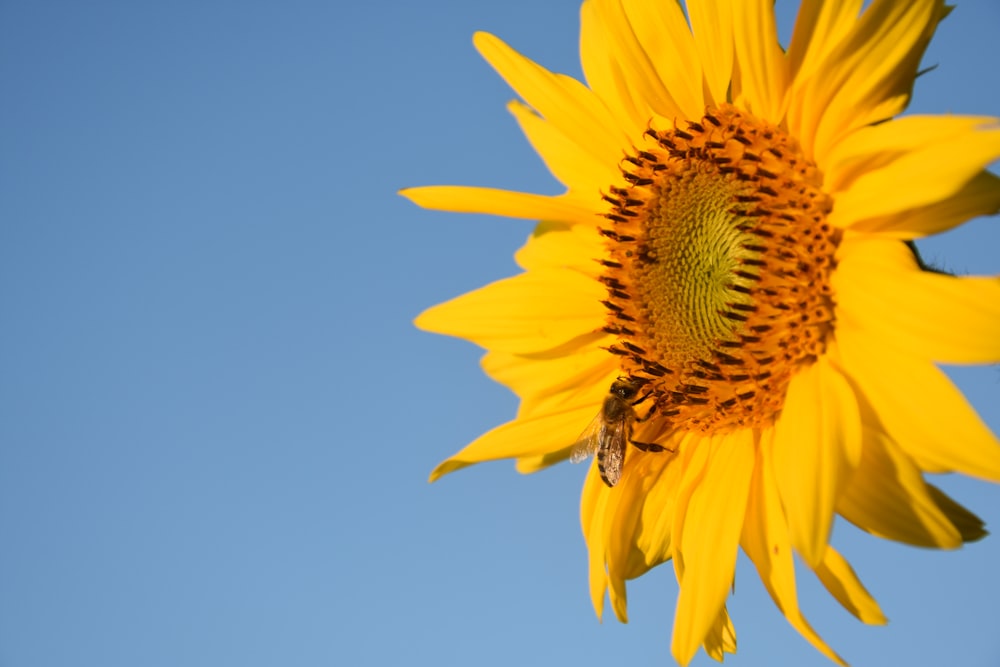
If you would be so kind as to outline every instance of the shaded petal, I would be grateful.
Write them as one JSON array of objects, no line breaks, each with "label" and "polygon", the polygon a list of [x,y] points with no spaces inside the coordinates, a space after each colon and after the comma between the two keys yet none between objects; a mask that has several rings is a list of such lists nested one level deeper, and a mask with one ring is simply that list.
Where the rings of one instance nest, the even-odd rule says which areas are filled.
[{"label": "shaded petal", "polygon": [[735,629],[724,604],[708,633],[703,646],[707,655],[721,663],[724,659],[724,653],[735,653],[737,646]]},{"label": "shaded petal", "polygon": [[603,619],[604,597],[608,587],[608,575],[606,566],[608,546],[606,542],[603,527],[607,521],[606,507],[610,497],[606,486],[600,478],[595,465],[592,465],[584,484],[581,501],[581,525],[583,534],[588,546],[588,571],[589,589],[592,605],[599,620]]},{"label": "shaded petal", "polygon": [[704,72],[706,90],[713,99],[707,99],[705,104],[717,106],[728,99],[735,61],[733,4],[732,0],[722,0],[718,2],[690,2],[687,6],[691,27]]},{"label": "shaded petal", "polygon": [[[1000,157],[1000,129],[993,118],[984,121],[994,123],[989,126],[983,125],[984,119],[910,117],[897,120],[855,133],[869,139],[874,150],[862,152],[845,150],[834,176],[841,180],[830,184],[834,190],[844,189],[837,194],[835,207],[829,218],[831,224],[848,229],[859,222],[928,205],[953,196],[964,188],[993,161]],[[900,140],[889,146],[882,146],[894,138]]]},{"label": "shaded petal", "polygon": [[872,428],[865,428],[862,460],[838,501],[837,510],[845,518],[864,530],[878,536],[917,546],[947,549],[956,548],[962,544],[962,536],[933,498],[919,468],[884,433]]},{"label": "shaded petal", "polygon": [[706,106],[702,81],[702,69],[697,47],[679,2],[627,2],[624,7],[631,25],[639,42],[645,51],[660,80],[675,102],[682,117],[701,118]]},{"label": "shaded petal", "polygon": [[828,547],[821,564],[815,568],[815,572],[829,592],[839,601],[842,606],[866,624],[881,625],[887,622],[878,605],[861,583],[849,563],[832,547]]},{"label": "shaded petal", "polygon": [[563,412],[528,418],[519,418],[492,429],[440,464],[432,471],[429,481],[433,482],[444,475],[474,464],[498,459],[539,456],[551,452],[568,449],[573,443],[575,437],[594,415],[592,405]]},{"label": "shaded petal", "polygon": [[797,16],[788,52],[789,65],[793,79],[807,80],[828,62],[831,52],[844,39],[848,36],[854,27],[862,5],[862,0],[820,0],[801,3]]},{"label": "shaded petal", "polygon": [[635,454],[643,454],[630,447],[627,453],[622,476],[614,490],[606,488],[605,492],[616,497],[609,502],[614,504],[615,512],[606,518],[605,526],[606,562],[609,579],[612,605],[618,619],[626,623],[625,608],[625,581],[630,578],[630,574],[642,567],[642,553],[637,547],[637,538],[644,506],[646,502],[645,490],[655,478],[647,479],[636,475]]},{"label": "shaded petal", "polygon": [[807,621],[798,606],[791,541],[788,533],[786,516],[779,496],[777,483],[771,466],[762,455],[772,448],[773,430],[767,430],[761,434],[741,540],[741,546],[754,564],[760,578],[777,606],[791,625],[819,651],[835,662],[846,667],[846,663],[824,642]]},{"label": "shaded petal", "polygon": [[775,426],[772,455],[776,479],[786,513],[793,544],[807,563],[814,567],[822,562],[833,521],[838,495],[861,457],[861,421],[854,393],[847,381],[823,356],[810,366],[799,371],[790,382],[781,414]]},{"label": "shaded petal", "polygon": [[[608,576],[610,599],[616,617],[623,623],[627,622],[626,604],[627,600],[625,582],[630,563],[634,561],[633,554],[637,554],[635,538],[644,504],[643,479],[632,474],[636,468],[631,459],[636,450],[629,448],[626,457],[622,478],[614,488],[605,487],[603,492],[608,495],[603,526],[603,542],[605,546],[605,560]],[[596,463],[592,467],[592,474],[598,477]]]},{"label": "shaded petal", "polygon": [[903,350],[912,355],[946,363],[1000,363],[1000,279],[993,277],[958,277],[921,270],[911,250],[902,242],[875,238],[847,241],[841,246],[840,257],[832,282],[837,298],[838,320],[860,335],[876,338],[885,346]]},{"label": "shaded petal", "polygon": [[522,99],[578,146],[591,152],[599,163],[616,164],[621,155],[623,137],[612,115],[591,90],[572,77],[553,73],[519,54],[498,38],[487,33],[479,32],[474,35],[474,44],[484,58]]},{"label": "shaded petal", "polygon": [[962,395],[941,371],[926,359],[913,356],[895,347],[887,347],[882,341],[858,332],[854,325],[838,328],[839,355],[865,403],[866,423],[879,422],[889,436],[925,470],[937,472],[954,471],[992,481],[1000,481],[1000,444]]},{"label": "shaded petal", "polygon": [[[995,124],[996,119],[986,116],[943,116],[914,115],[895,119],[889,122],[861,128],[846,137],[832,149],[824,166],[825,184],[830,192],[839,193],[848,190],[858,178],[879,170],[905,156],[978,133],[980,128]],[[961,160],[965,156],[956,156]]]},{"label": "shaded petal", "polygon": [[687,434],[672,441],[659,443],[674,453],[650,453],[630,450],[629,458],[626,462],[626,472],[630,475],[628,484],[641,484],[643,497],[642,513],[633,539],[636,549],[623,574],[629,580],[643,574],[653,567],[669,560],[673,554],[673,518],[677,501],[677,493],[684,470],[683,458],[677,454],[695,447],[699,438],[692,434]]},{"label": "shaded petal", "polygon": [[951,522],[958,530],[964,542],[973,542],[988,536],[983,520],[955,501],[949,496],[933,485],[928,483],[927,487],[937,505],[947,515]]},{"label": "shaded petal", "polygon": [[515,468],[518,473],[523,474],[532,474],[551,466],[566,461],[569,457],[572,451],[572,445],[546,454],[518,457],[515,461]]},{"label": "shaded petal", "polygon": [[465,186],[424,186],[400,190],[399,194],[421,207],[454,212],[487,214],[514,218],[555,220],[570,223],[588,222],[596,222],[593,198],[579,199],[564,195],[556,197],[489,188]]},{"label": "shaded petal", "polygon": [[512,101],[506,106],[515,118],[534,149],[543,160],[553,176],[568,188],[583,193],[592,194],[619,180],[620,174],[616,162],[601,162],[584,148],[574,142],[551,123],[538,116],[529,106],[516,101]]},{"label": "shaded petal", "polygon": [[627,452],[621,478],[614,488],[607,487],[600,478],[596,464],[592,464],[584,487],[581,505],[581,525],[588,544],[592,601],[599,618],[603,610],[604,594],[610,587],[610,597],[617,619],[627,622],[625,581],[639,576],[671,556],[670,521],[662,519],[672,513],[677,482],[683,467],[669,454],[644,452],[630,447]]},{"label": "shaded petal", "polygon": [[603,0],[591,3],[593,17],[600,25],[608,42],[608,56],[611,60],[612,73],[619,85],[619,93],[628,96],[637,115],[634,119],[637,123],[633,128],[643,128],[650,118],[657,114],[669,119],[678,117],[682,112],[671,94],[664,86],[650,56],[638,38],[620,0]]},{"label": "shaded petal", "polygon": [[600,330],[604,324],[605,314],[601,301],[606,295],[606,289],[591,277],[570,271],[543,268],[495,282],[428,309],[414,320],[417,327],[425,330],[464,338],[488,349],[516,353],[539,352],[554,348]]},{"label": "shaded petal", "polygon": [[838,41],[835,48],[824,47],[827,51],[812,71],[800,70],[792,90],[787,122],[791,133],[802,141],[807,153],[821,165],[825,164],[827,152],[852,130],[877,123],[898,114],[906,106],[920,60],[937,23],[946,13],[942,0],[912,0],[908,2],[893,0],[874,0],[846,35]]},{"label": "shaded petal", "polygon": [[988,172],[980,172],[953,195],[943,200],[919,207],[851,223],[851,230],[864,233],[872,233],[903,240],[910,240],[947,231],[973,218],[980,216],[994,215],[1000,212],[1000,178]]},{"label": "shaded petal", "polygon": [[586,0],[581,8],[580,50],[581,66],[588,85],[614,117],[616,126],[624,130],[624,137],[619,145],[619,153],[614,159],[621,159],[621,149],[629,146],[640,135],[649,119],[649,110],[645,101],[633,99],[631,90],[627,86],[616,60],[614,41],[603,22],[600,4],[607,0]]},{"label": "shaded petal", "polygon": [[675,538],[680,542],[675,562],[680,558],[680,589],[675,614],[675,623],[671,647],[674,658],[683,665],[689,662],[712,628],[724,604],[733,580],[739,537],[742,528],[750,483],[754,467],[754,445],[752,431],[744,429],[726,435],[702,440],[685,471],[679,495],[687,498],[687,503],[678,503],[674,521]]},{"label": "shaded petal", "polygon": [[734,3],[735,51],[740,73],[740,91],[754,115],[779,124],[783,118],[788,84],[788,64],[778,39],[772,0],[740,0]]}]

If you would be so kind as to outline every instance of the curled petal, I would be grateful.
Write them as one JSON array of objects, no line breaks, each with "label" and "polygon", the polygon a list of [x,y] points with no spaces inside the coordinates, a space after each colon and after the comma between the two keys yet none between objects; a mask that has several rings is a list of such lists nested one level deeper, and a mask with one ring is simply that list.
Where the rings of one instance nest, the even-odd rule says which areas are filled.
[{"label": "curled petal", "polygon": [[877,625],[881,625],[887,622],[878,605],[861,583],[848,562],[832,547],[828,547],[820,564],[815,570],[821,581],[830,593],[849,611],[864,623]]},{"label": "curled petal", "polygon": [[864,440],[862,460],[850,482],[838,500],[837,509],[847,519],[861,528],[879,536],[922,547],[956,548],[962,544],[963,536],[939,504],[919,469],[882,431],[869,427],[864,430]]}]

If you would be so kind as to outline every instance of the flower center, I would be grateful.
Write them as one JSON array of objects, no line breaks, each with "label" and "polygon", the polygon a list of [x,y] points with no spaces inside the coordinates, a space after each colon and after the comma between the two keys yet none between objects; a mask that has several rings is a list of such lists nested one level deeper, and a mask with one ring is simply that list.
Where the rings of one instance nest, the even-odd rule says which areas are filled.
[{"label": "flower center", "polygon": [[829,281],[840,233],[825,221],[833,202],[822,190],[822,173],[803,156],[796,141],[780,129],[727,105],[709,110],[700,122],[688,122],[686,129],[647,130],[650,146],[626,158],[623,176],[630,186],[612,189],[605,198],[612,206],[610,225],[602,230],[610,249],[602,279],[609,291],[607,331],[620,337],[608,350],[621,357],[622,373],[641,382],[659,432],[770,426],[781,409],[788,383],[796,371],[820,355],[833,328],[834,308]]}]

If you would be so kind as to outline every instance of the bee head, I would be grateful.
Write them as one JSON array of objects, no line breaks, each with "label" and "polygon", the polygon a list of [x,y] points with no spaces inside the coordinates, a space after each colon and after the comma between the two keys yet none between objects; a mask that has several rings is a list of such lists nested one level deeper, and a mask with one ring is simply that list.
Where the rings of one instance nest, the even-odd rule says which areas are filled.
[{"label": "bee head", "polygon": [[646,379],[627,377],[623,376],[618,378],[611,384],[610,393],[623,399],[629,401],[635,398],[642,386],[646,383]]}]

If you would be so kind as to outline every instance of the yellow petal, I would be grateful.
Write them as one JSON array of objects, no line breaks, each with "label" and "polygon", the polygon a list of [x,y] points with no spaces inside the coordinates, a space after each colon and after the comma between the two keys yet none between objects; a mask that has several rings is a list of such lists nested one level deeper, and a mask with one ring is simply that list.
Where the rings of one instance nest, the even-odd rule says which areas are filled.
[{"label": "yellow petal", "polygon": [[914,132],[922,141],[885,163],[889,158],[888,151],[874,154],[874,169],[870,163],[866,171],[853,180],[845,190],[836,195],[836,205],[829,218],[831,224],[846,228],[867,220],[928,205],[953,196],[964,188],[992,162],[1000,156],[1000,129],[996,125],[982,126],[960,133],[954,132],[954,125],[966,125],[970,119],[953,119],[941,118],[939,123],[920,122],[909,123],[904,119],[886,123],[884,127],[891,128],[898,123],[906,128],[915,126],[942,125],[949,129],[935,136]]},{"label": "yellow petal", "polygon": [[698,449],[709,450],[703,456],[707,459],[702,466],[694,462],[685,471],[680,493],[689,494],[683,517],[675,515],[675,535],[680,542],[683,572],[677,604],[671,650],[674,657],[680,664],[686,665],[703,642],[723,606],[733,580],[737,551],[754,465],[754,444],[752,431],[746,429],[700,442]]},{"label": "yellow petal", "polygon": [[676,511],[677,496],[685,466],[677,453],[692,450],[698,438],[691,434],[685,434],[674,441],[660,443],[674,452],[650,453],[630,451],[626,466],[633,469],[630,479],[641,480],[644,499],[641,516],[634,539],[636,547],[635,558],[629,561],[627,571],[623,574],[628,579],[636,578],[653,567],[669,560],[673,554],[673,517]]},{"label": "yellow petal", "polygon": [[819,164],[825,164],[827,152],[845,136],[857,128],[868,126],[896,115],[906,106],[920,60],[936,24],[945,13],[942,0],[874,0],[861,17],[812,72],[799,72],[793,90],[788,113],[789,127]]},{"label": "yellow petal", "polygon": [[601,162],[584,148],[574,142],[551,123],[538,116],[529,106],[513,100],[507,106],[535,150],[555,177],[568,188],[583,193],[591,194],[607,188],[609,184],[618,180],[620,176],[617,163]]},{"label": "yellow petal", "polygon": [[610,596],[617,618],[623,622],[627,622],[625,612],[625,581],[642,560],[642,555],[635,544],[645,501],[644,489],[646,480],[636,475],[635,457],[643,453],[629,447],[622,476],[615,488],[604,491],[611,496],[609,506],[613,511],[605,520],[605,542],[607,546],[607,567],[611,591]]},{"label": "yellow petal", "polygon": [[592,200],[574,199],[568,196],[558,196],[554,197],[489,188],[460,186],[425,186],[405,189],[398,193],[421,207],[454,212],[488,214],[515,218],[552,220],[573,223],[585,222],[591,224],[596,220]]},{"label": "yellow petal", "polygon": [[853,183],[866,174],[883,168],[908,154],[941,145],[947,145],[951,142],[977,133],[980,128],[995,124],[995,119],[988,116],[942,116],[914,115],[895,119],[889,122],[861,128],[846,137],[832,149],[824,167],[825,185],[831,193],[839,193],[849,190]]},{"label": "yellow petal", "polygon": [[819,651],[838,664],[846,667],[846,663],[824,642],[807,621],[798,606],[792,549],[785,514],[779,497],[777,485],[772,468],[763,458],[763,453],[772,448],[773,430],[767,430],[761,436],[761,445],[758,449],[745,520],[741,538],[741,546],[753,562],[762,581],[776,605],[791,625]]},{"label": "yellow petal", "polygon": [[566,461],[569,457],[572,450],[572,445],[556,451],[540,455],[526,456],[518,457],[515,462],[515,469],[522,474],[531,474],[556,464]]},{"label": "yellow petal", "polygon": [[[481,363],[484,370],[490,377],[506,386],[522,399],[517,416],[526,417],[590,406],[595,416],[620,370],[613,356],[600,346],[603,337],[570,355],[561,355],[543,358],[491,351],[484,355]],[[581,430],[587,425],[581,423]]]},{"label": "yellow petal", "polygon": [[615,61],[613,40],[602,20],[600,3],[607,0],[586,0],[581,7],[580,52],[581,66],[588,85],[615,119],[615,124],[624,132],[615,161],[620,160],[622,147],[630,146],[642,132],[649,119],[648,108],[643,101],[632,99],[631,92],[622,81],[620,69]]},{"label": "yellow petal", "polygon": [[673,2],[630,2],[623,5],[639,43],[645,51],[660,80],[676,104],[682,117],[701,118],[706,106],[702,84],[702,70],[696,46],[686,19],[679,3]]},{"label": "yellow petal", "polygon": [[802,2],[799,8],[788,53],[790,80],[788,124],[791,132],[810,155],[814,154],[815,132],[822,117],[825,107],[816,103],[811,93],[801,93],[825,67],[829,67],[831,52],[854,31],[862,0],[822,0],[818,2]]},{"label": "yellow petal", "polygon": [[626,456],[626,461],[622,477],[614,488],[605,488],[603,492],[608,495],[603,524],[603,541],[606,546],[606,564],[608,577],[610,600],[617,619],[624,623],[628,622],[626,607],[627,600],[625,582],[626,576],[635,548],[635,534],[643,506],[642,480],[629,473],[635,469],[635,465],[629,466],[631,455],[636,451],[630,448]]},{"label": "yellow petal", "polygon": [[879,339],[885,346],[903,350],[910,354],[944,363],[1000,363],[1000,278],[959,277],[922,271],[909,248],[901,242],[877,239],[859,239],[843,244],[837,269],[832,278],[838,304],[838,319],[850,325],[858,334]]},{"label": "yellow petal", "polygon": [[622,478],[617,486],[622,488],[621,495],[631,495],[638,515],[619,514],[614,531],[620,544],[610,552],[609,573],[622,579],[632,579],[642,575],[653,567],[668,560],[672,553],[672,538],[670,516],[674,508],[677,484],[683,471],[675,453],[681,445],[680,441],[674,443],[660,442],[663,446],[675,451],[663,453],[648,453],[629,447]]},{"label": "yellow petal", "polygon": [[606,33],[613,70],[617,72],[617,80],[623,88],[618,94],[629,97],[639,115],[636,119],[640,128],[656,114],[672,120],[683,113],[661,80],[649,54],[637,37],[620,0],[602,0],[592,3],[594,16]]},{"label": "yellow petal", "polygon": [[710,657],[720,662],[724,660],[724,653],[735,653],[737,646],[735,629],[724,605],[710,629],[703,645],[706,653]]},{"label": "yellow petal", "polygon": [[858,333],[851,325],[838,328],[839,352],[867,407],[863,408],[881,423],[889,437],[903,448],[923,469],[937,472],[954,471],[992,481],[1000,481],[1000,444],[962,395],[939,369],[927,360],[913,356],[900,349],[886,346],[883,341]]},{"label": "yellow petal", "polygon": [[844,607],[864,623],[876,625],[881,625],[887,622],[878,605],[861,583],[848,562],[832,547],[828,547],[821,564],[815,568],[816,574],[827,589]]},{"label": "yellow petal", "polygon": [[860,459],[861,451],[861,421],[853,391],[845,379],[824,356],[794,376],[788,388],[782,413],[775,426],[772,457],[775,474],[787,516],[793,544],[808,564],[816,567],[822,560],[832,526],[837,498],[841,489]]},{"label": "yellow petal", "polygon": [[562,223],[544,221],[539,223],[525,245],[515,253],[514,257],[519,266],[527,270],[543,268],[572,269],[597,278],[602,272],[602,268],[597,259],[605,255],[604,239],[599,235],[596,225],[570,225]]},{"label": "yellow petal", "polygon": [[523,100],[577,145],[590,151],[599,163],[614,164],[621,158],[622,136],[613,117],[590,89],[571,77],[553,73],[519,54],[498,38],[480,31],[474,35],[474,44],[484,58]]},{"label": "yellow petal", "polygon": [[928,483],[927,487],[936,504],[948,517],[951,522],[958,530],[964,542],[978,541],[988,535],[983,521],[977,516],[951,498],[935,486]]},{"label": "yellow petal", "polygon": [[581,527],[588,546],[588,579],[592,605],[599,620],[603,617],[604,600],[608,585],[608,577],[606,568],[607,554],[604,526],[606,521],[606,506],[610,498],[606,486],[600,478],[593,464],[584,484],[581,501]]},{"label": "yellow petal", "polygon": [[812,76],[827,62],[830,52],[844,39],[849,35],[856,22],[862,6],[862,0],[822,0],[818,2],[805,2],[800,5],[788,51],[791,73],[796,77],[806,81]]},{"label": "yellow petal", "polygon": [[613,610],[620,621],[627,622],[625,580],[639,576],[655,565],[668,560],[671,546],[669,521],[658,520],[672,512],[677,479],[681,469],[669,454],[645,452],[629,447],[621,478],[615,487],[609,488],[601,480],[593,462],[585,484],[581,506],[581,523],[590,554],[590,577],[592,601],[599,617],[603,609],[605,591],[609,589]]},{"label": "yellow petal", "polygon": [[519,418],[492,429],[440,464],[432,471],[429,481],[433,482],[442,476],[473,464],[499,459],[536,456],[564,449],[572,445],[576,436],[594,415],[592,405],[564,412],[529,418]]},{"label": "yellow petal", "polygon": [[973,218],[980,216],[994,215],[1000,212],[1000,178],[988,172],[980,172],[953,195],[945,199],[923,206],[851,223],[851,230],[863,233],[871,233],[902,240],[910,240],[947,231]]},{"label": "yellow petal", "polygon": [[845,518],[861,528],[875,535],[917,546],[951,549],[962,545],[962,536],[932,496],[919,469],[886,435],[873,428],[865,428],[862,461],[838,500],[837,511]]},{"label": "yellow petal", "polygon": [[785,97],[788,83],[788,64],[778,40],[773,3],[768,0],[740,0],[734,3],[735,51],[740,70],[741,93],[747,101],[755,116],[780,124],[784,114]]},{"label": "yellow petal", "polygon": [[597,281],[577,272],[553,270],[532,271],[501,280],[428,309],[415,320],[415,325],[424,330],[465,338],[487,349],[516,353],[542,352],[578,339],[593,340],[594,334],[603,327],[605,315],[601,301],[606,295],[606,289]]},{"label": "yellow petal", "polygon": [[695,43],[704,72],[706,90],[712,99],[706,99],[706,104],[718,105],[728,100],[734,67],[733,18],[732,0],[723,0],[719,2],[690,2],[687,7]]}]

